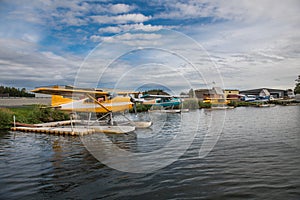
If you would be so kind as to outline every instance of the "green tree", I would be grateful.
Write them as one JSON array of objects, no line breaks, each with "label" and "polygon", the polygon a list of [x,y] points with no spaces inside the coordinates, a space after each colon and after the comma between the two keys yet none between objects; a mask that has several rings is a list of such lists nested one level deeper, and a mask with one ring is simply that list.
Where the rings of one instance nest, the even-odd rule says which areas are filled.
[{"label": "green tree", "polygon": [[294,91],[295,94],[300,94],[300,75],[298,75],[298,79],[294,80],[296,81],[296,85]]},{"label": "green tree", "polygon": [[20,90],[19,88],[12,87],[8,87],[0,86],[0,94],[9,94],[9,96],[14,97],[33,97],[36,95],[27,92],[25,87]]},{"label": "green tree", "polygon": [[190,98],[194,98],[195,96],[194,90],[191,88],[188,93],[188,94]]}]

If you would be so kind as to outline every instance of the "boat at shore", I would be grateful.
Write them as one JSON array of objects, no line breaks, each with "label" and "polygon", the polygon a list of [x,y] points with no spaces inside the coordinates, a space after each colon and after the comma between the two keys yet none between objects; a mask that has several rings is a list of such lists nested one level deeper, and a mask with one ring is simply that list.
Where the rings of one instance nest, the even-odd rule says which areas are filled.
[{"label": "boat at shore", "polygon": [[216,110],[221,110],[232,109],[235,107],[231,106],[212,106],[211,109]]},{"label": "boat at shore", "polygon": [[176,113],[189,112],[189,109],[151,109],[149,110],[148,111],[148,112],[153,113]]},{"label": "boat at shore", "polygon": [[180,109],[172,109],[168,110],[158,109],[156,110],[148,110],[148,112],[153,113],[180,113],[181,112]]},{"label": "boat at shore", "polygon": [[233,109],[236,107],[232,106],[212,106],[208,108],[204,108],[204,109],[209,110],[222,110]]},{"label": "boat at shore", "polygon": [[264,104],[260,104],[256,107],[275,107],[275,104],[270,104],[266,103]]}]

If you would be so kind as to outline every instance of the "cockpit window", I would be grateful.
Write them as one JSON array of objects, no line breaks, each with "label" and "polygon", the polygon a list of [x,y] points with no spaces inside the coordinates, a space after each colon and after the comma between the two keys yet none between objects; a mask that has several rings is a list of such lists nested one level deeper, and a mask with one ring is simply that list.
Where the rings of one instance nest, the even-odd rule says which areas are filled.
[{"label": "cockpit window", "polygon": [[93,103],[94,101],[92,99],[88,98],[89,99],[85,99],[84,102],[85,103]]}]

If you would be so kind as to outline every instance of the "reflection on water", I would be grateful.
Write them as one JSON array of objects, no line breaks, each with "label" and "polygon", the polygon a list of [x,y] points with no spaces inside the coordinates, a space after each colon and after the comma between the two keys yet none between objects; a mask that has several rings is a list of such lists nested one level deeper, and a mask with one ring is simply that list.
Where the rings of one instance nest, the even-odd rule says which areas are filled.
[{"label": "reflection on water", "polygon": [[[97,198],[118,199],[139,199],[143,198],[168,199],[250,199],[300,199],[300,154],[299,150],[300,128],[300,107],[283,107],[277,106],[272,108],[238,108],[227,111],[222,134],[211,152],[205,158],[199,158],[199,150],[204,140],[211,121],[216,121],[218,111],[204,110],[199,111],[199,129],[190,147],[180,158],[168,166],[148,174],[138,174],[123,172],[107,167],[92,156],[78,137],[49,135],[17,132],[16,134],[5,132],[0,132],[0,199],[49,199],[53,198],[68,199],[93,199]],[[170,116],[164,123],[164,127],[168,127],[163,135],[156,133],[152,130],[138,130],[131,134],[123,135],[108,135],[109,140],[120,148],[132,152],[150,152],[159,149],[169,144],[183,126],[177,123],[182,120],[182,116],[176,114]],[[189,112],[186,117],[192,119],[195,113]],[[173,145],[173,151],[178,150]]]}]

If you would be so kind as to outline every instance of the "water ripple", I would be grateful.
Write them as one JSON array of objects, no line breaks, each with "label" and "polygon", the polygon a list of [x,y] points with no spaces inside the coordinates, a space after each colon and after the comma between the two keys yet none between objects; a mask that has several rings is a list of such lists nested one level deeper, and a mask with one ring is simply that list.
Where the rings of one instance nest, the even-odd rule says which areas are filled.
[{"label": "water ripple", "polygon": [[[85,148],[78,137],[59,136],[18,132],[14,133],[0,133],[0,199],[50,199],[54,198],[63,199],[300,199],[300,154],[299,150],[300,128],[299,121],[300,107],[277,107],[264,109],[252,108],[238,108],[227,111],[224,129],[221,136],[214,149],[205,158],[199,159],[198,152],[204,138],[211,112],[202,112],[201,125],[194,141],[188,150],[175,162],[164,168],[149,174],[136,174],[121,172],[110,168],[97,161]],[[148,130],[140,130],[130,135],[116,136],[110,136],[111,140],[122,148],[135,152],[146,152],[161,148],[180,132],[181,126],[177,123],[179,119],[174,115],[164,123],[164,129],[159,133],[153,133]]]}]

